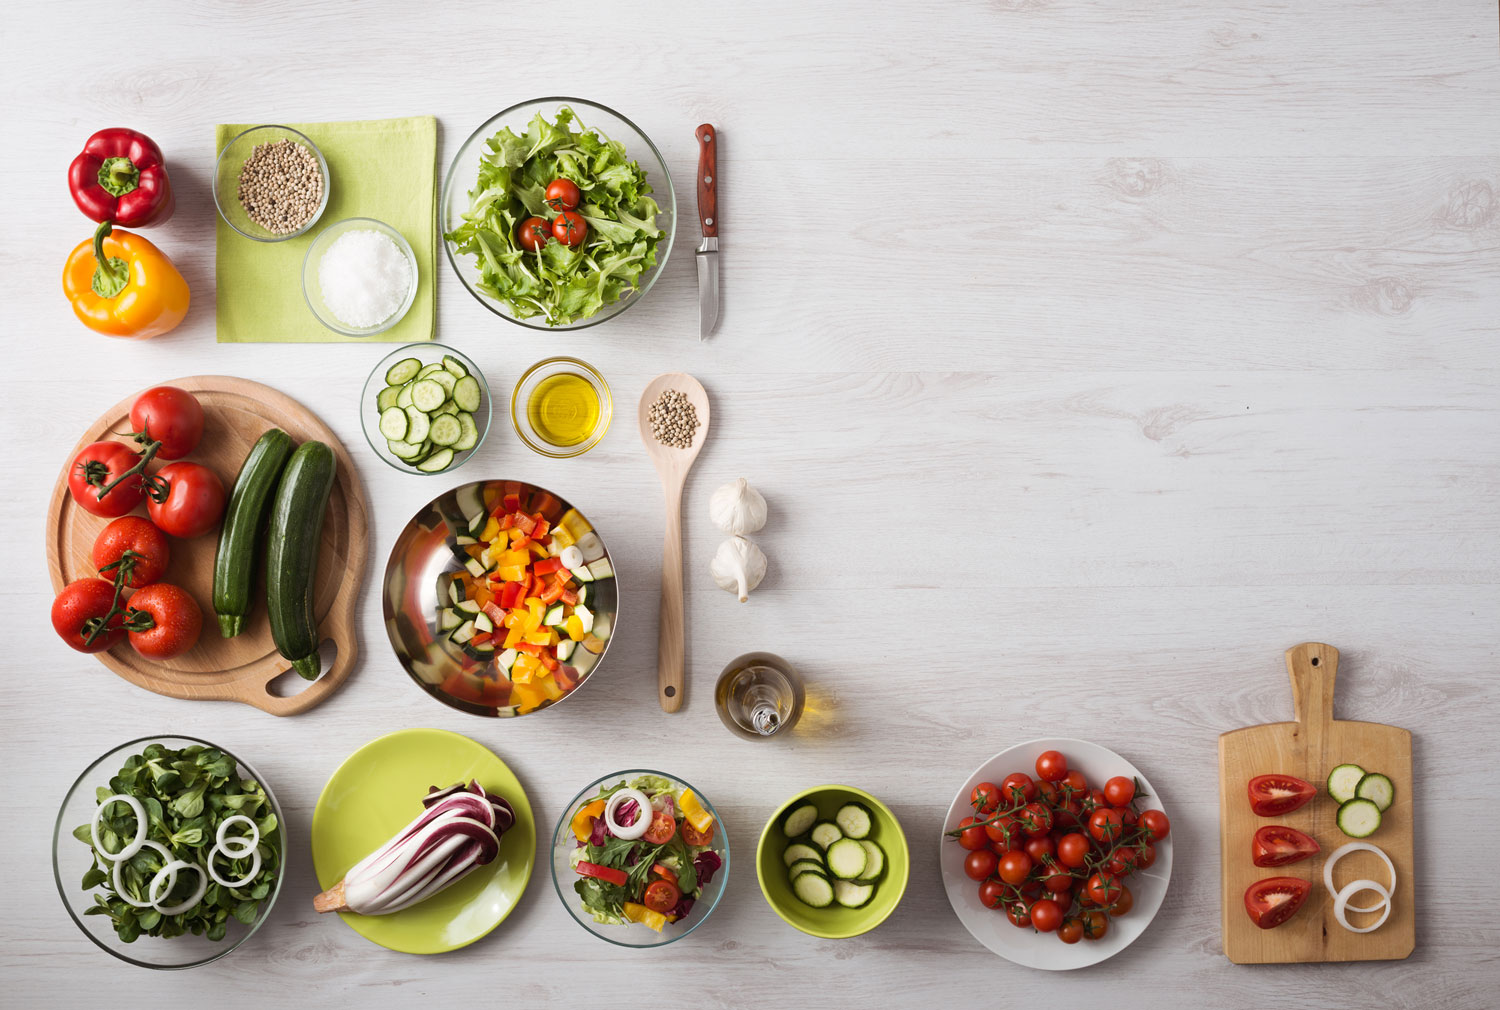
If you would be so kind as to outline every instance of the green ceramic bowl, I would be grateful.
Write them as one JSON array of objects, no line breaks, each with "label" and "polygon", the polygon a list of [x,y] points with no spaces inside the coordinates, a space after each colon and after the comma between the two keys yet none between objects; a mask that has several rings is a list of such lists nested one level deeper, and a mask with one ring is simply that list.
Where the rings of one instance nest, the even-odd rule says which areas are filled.
[{"label": "green ceramic bowl", "polygon": [[[878,926],[895,910],[905,891],[909,875],[909,854],[906,840],[898,819],[884,803],[862,790],[842,785],[820,785],[795,794],[774,812],[760,835],[756,856],[757,877],[763,894],[774,911],[784,920],[804,933],[823,938],[838,939],[858,936]],[[875,824],[869,839],[880,845],[887,857],[886,869],[869,904],[856,909],[833,906],[818,910],[798,901],[791,889],[782,855],[790,841],[781,829],[782,819],[793,805],[807,800],[817,804],[821,819],[832,819],[838,808],[848,801],[860,801],[873,812]]]}]

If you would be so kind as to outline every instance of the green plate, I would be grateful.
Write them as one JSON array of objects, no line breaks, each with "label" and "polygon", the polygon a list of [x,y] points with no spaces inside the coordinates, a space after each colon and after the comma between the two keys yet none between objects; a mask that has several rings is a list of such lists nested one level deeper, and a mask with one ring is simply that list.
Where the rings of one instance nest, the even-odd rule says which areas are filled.
[{"label": "green plate", "polygon": [[[899,820],[885,804],[864,791],[845,785],[822,785],[797,793],[772,814],[761,834],[756,855],[758,882],[768,903],[783,920],[803,932],[820,938],[837,939],[855,937],[875,928],[893,913],[903,897],[909,875],[909,851]],[[870,840],[880,845],[886,856],[886,866],[870,902],[862,908],[845,908],[837,905],[819,909],[801,903],[792,892],[783,855],[789,842],[781,828],[782,819],[793,805],[812,801],[819,809],[819,819],[832,819],[840,806],[851,801],[863,803],[874,815]]]},{"label": "green plate", "polygon": [[516,815],[516,824],[501,836],[498,857],[451,887],[406,910],[383,916],[338,913],[358,934],[390,950],[418,954],[442,953],[469,945],[492,931],[515,907],[530,880],[538,844],[532,810],[520,782],[503,761],[481,745],[463,735],[436,729],[409,729],[383,736],[358,749],[333,773],[318,801],[312,821],[312,854],[319,886],[325,889],[337,883],[350,868],[412,821],[422,809],[420,799],[431,786],[442,787],[471,779],[510,802]]}]

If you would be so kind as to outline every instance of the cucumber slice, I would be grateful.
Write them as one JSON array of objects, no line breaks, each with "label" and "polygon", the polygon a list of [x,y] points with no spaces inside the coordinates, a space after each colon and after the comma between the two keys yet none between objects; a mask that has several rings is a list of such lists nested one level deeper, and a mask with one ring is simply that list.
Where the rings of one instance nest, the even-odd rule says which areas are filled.
[{"label": "cucumber slice", "polygon": [[873,818],[868,808],[858,802],[850,802],[839,808],[834,820],[846,838],[863,839],[869,835],[873,825]]},{"label": "cucumber slice", "polygon": [[481,392],[479,382],[471,376],[466,376],[457,380],[450,391],[456,405],[465,412],[473,412],[479,409],[481,402]]},{"label": "cucumber slice", "polygon": [[441,448],[418,465],[417,469],[422,472],[431,473],[440,472],[446,469],[452,461],[454,453],[448,448]]},{"label": "cucumber slice", "polygon": [[840,838],[833,842],[826,851],[828,866],[834,876],[847,880],[853,880],[859,877],[865,872],[868,860],[866,853],[858,840],[845,838]]},{"label": "cucumber slice", "polygon": [[837,824],[831,821],[822,821],[815,824],[811,830],[810,835],[812,841],[826,852],[831,845],[844,836]]},{"label": "cucumber slice", "polygon": [[477,425],[471,413],[465,412],[458,415],[458,419],[462,432],[458,441],[453,444],[453,448],[457,451],[462,451],[474,448],[479,440]]},{"label": "cucumber slice", "polygon": [[795,896],[803,903],[815,908],[825,908],[833,904],[835,895],[833,886],[826,878],[814,873],[804,873],[792,880],[792,889]]},{"label": "cucumber slice", "polygon": [[1366,774],[1365,770],[1357,764],[1345,763],[1337,766],[1330,772],[1327,782],[1327,791],[1330,797],[1341,804],[1355,798],[1358,784]]},{"label": "cucumber slice", "polygon": [[433,365],[433,372],[423,377],[428,381],[434,382],[442,386],[445,392],[445,399],[453,393],[457,379],[440,365]]},{"label": "cucumber slice", "polygon": [[879,879],[883,874],[885,866],[885,855],[882,849],[875,843],[866,839],[859,839],[860,845],[865,851],[867,859],[865,870],[857,879],[862,883],[870,883]]},{"label": "cucumber slice", "polygon": [[1379,828],[1382,813],[1376,803],[1368,799],[1354,798],[1340,805],[1336,817],[1336,823],[1343,833],[1354,838],[1366,838]]},{"label": "cucumber slice", "polygon": [[388,386],[377,395],[376,408],[378,412],[382,412],[390,407],[395,406],[396,400],[399,397],[402,387],[398,386]]},{"label": "cucumber slice", "polygon": [[413,357],[403,359],[392,365],[386,373],[385,380],[388,385],[399,386],[411,379],[420,371],[422,364],[419,359]]},{"label": "cucumber slice", "polygon": [[441,363],[431,363],[423,366],[416,374],[414,378],[419,379],[426,377],[434,372],[442,369]]},{"label": "cucumber slice", "polygon": [[439,414],[431,422],[429,436],[436,445],[449,447],[453,446],[461,439],[463,431],[460,421],[452,415],[444,414]]},{"label": "cucumber slice", "polygon": [[799,860],[791,865],[788,871],[789,879],[793,880],[804,872],[814,872],[827,878],[827,871],[823,864],[810,860]]},{"label": "cucumber slice", "polygon": [[1360,780],[1355,791],[1355,797],[1373,802],[1381,813],[1385,812],[1391,805],[1394,797],[1394,786],[1392,782],[1387,776],[1377,773],[1368,773]]},{"label": "cucumber slice", "polygon": [[811,860],[822,864],[824,860],[822,852],[810,845],[802,843],[794,843],[785,849],[783,855],[784,863],[788,866],[800,860]]},{"label": "cucumber slice", "polygon": [[792,808],[783,819],[782,829],[787,838],[796,838],[807,832],[818,819],[818,809],[814,804],[805,803]]},{"label": "cucumber slice", "polygon": [[405,440],[409,424],[407,414],[402,410],[395,407],[390,407],[381,412],[379,427],[381,434],[389,440]]},{"label": "cucumber slice", "polygon": [[449,355],[445,355],[442,359],[442,367],[457,378],[463,378],[469,374],[468,370],[461,362]]},{"label": "cucumber slice", "polygon": [[427,439],[431,421],[427,415],[413,406],[406,408],[405,412],[409,422],[408,432],[405,436],[406,442],[419,443]]},{"label": "cucumber slice", "polygon": [[427,378],[418,381],[412,385],[411,394],[412,404],[420,410],[428,412],[432,411],[440,405],[447,397],[445,388],[431,378]]},{"label": "cucumber slice", "polygon": [[400,440],[394,440],[388,439],[387,442],[389,451],[398,458],[408,461],[412,461],[419,458],[422,454],[421,444],[410,443]]},{"label": "cucumber slice", "polygon": [[876,888],[872,885],[840,879],[833,883],[834,898],[840,906],[848,908],[861,908],[872,899]]},{"label": "cucumber slice", "polygon": [[412,405],[412,389],[413,383],[409,382],[402,387],[396,399],[395,406],[403,408]]}]

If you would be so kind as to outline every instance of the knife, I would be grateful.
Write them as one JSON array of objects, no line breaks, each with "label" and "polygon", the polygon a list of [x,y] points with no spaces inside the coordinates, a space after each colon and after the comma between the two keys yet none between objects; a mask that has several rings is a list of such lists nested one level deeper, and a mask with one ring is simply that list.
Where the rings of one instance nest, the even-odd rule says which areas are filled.
[{"label": "knife", "polygon": [[695,255],[699,285],[700,311],[700,341],[705,339],[715,328],[719,313],[719,291],[717,189],[717,135],[713,124],[701,124],[695,132],[699,145],[699,155],[697,179],[697,206],[703,236]]}]

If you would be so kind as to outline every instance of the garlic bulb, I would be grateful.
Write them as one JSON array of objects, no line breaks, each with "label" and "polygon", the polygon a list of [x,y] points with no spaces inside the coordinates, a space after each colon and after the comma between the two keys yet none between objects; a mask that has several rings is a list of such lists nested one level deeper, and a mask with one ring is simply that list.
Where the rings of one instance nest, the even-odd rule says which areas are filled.
[{"label": "garlic bulb", "polygon": [[710,519],[724,532],[735,535],[740,535],[760,530],[766,523],[767,507],[764,497],[742,477],[718,488],[711,497],[709,505]]},{"label": "garlic bulb", "polygon": [[724,590],[737,593],[740,602],[747,602],[748,594],[763,580],[767,567],[766,556],[756,544],[741,536],[732,536],[720,545],[711,563],[711,572],[717,585]]}]

